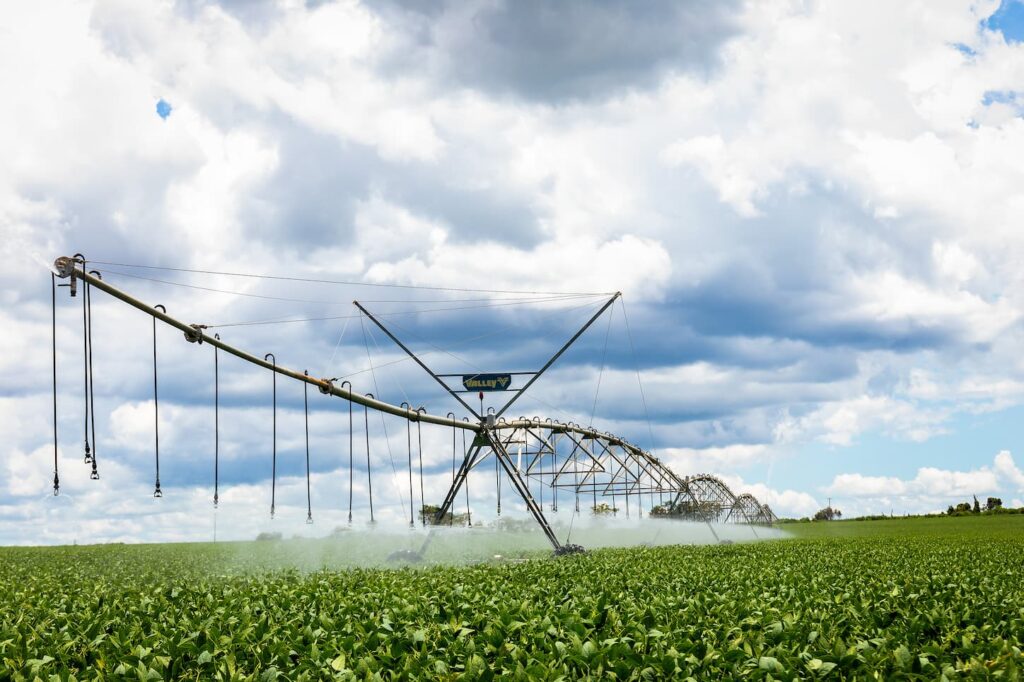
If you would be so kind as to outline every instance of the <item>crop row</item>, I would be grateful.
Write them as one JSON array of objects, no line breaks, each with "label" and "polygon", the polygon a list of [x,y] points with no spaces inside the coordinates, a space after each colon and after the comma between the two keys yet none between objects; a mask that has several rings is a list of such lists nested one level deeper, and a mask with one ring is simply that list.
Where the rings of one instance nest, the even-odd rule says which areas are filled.
[{"label": "crop row", "polygon": [[1024,627],[1024,540],[1019,532],[1013,535],[793,540],[730,546],[607,550],[561,559],[540,559],[514,564],[396,570],[299,571],[287,568],[263,572],[239,569],[222,546],[123,546],[0,550],[0,679],[72,678],[190,679],[491,679],[496,676],[544,679],[595,677],[622,679],[868,677],[922,679],[1019,675]]}]

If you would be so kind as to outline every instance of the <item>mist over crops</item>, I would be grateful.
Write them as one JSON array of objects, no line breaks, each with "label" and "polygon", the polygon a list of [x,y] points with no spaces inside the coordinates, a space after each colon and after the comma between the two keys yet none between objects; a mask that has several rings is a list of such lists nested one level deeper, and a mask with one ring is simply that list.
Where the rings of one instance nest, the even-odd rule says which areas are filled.
[{"label": "mist over crops", "polygon": [[[485,526],[413,528],[399,524],[356,525],[338,528],[327,537],[288,537],[286,524],[280,540],[229,544],[239,565],[253,568],[314,570],[353,567],[397,567],[407,565],[456,565],[519,560],[549,554],[552,548],[547,538],[531,519],[507,518]],[[597,518],[580,516],[572,521],[553,524],[553,530],[562,541],[581,545],[586,549],[751,542],[786,537],[780,529],[734,524],[713,524],[653,519]]]}]

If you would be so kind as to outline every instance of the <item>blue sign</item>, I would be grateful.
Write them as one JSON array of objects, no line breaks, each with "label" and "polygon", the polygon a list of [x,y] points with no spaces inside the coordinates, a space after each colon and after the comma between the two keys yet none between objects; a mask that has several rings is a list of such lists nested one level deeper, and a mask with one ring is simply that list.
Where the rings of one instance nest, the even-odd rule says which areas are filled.
[{"label": "blue sign", "polygon": [[503,391],[509,388],[511,384],[511,374],[475,374],[473,375],[463,375],[462,382],[465,389],[471,391]]}]

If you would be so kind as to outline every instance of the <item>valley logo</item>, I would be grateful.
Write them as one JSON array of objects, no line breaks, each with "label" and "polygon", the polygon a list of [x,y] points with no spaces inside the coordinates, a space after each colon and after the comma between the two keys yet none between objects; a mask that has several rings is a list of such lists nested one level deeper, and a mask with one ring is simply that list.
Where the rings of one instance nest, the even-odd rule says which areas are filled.
[{"label": "valley logo", "polygon": [[511,374],[475,374],[473,375],[463,375],[462,380],[462,384],[467,391],[503,391],[508,389],[511,383]]}]

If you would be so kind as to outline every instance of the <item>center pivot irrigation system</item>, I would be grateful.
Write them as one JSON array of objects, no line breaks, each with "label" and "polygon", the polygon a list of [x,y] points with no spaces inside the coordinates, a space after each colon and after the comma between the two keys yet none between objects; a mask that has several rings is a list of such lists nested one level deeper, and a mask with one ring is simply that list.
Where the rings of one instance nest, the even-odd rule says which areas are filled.
[{"label": "center pivot irrigation system", "polygon": [[[85,421],[85,462],[91,465],[91,479],[98,479],[93,392],[91,290],[95,288],[150,315],[153,321],[153,376],[155,456],[155,497],[162,497],[159,468],[159,417],[156,321],[182,331],[187,342],[214,348],[215,393],[214,506],[219,502],[219,354],[220,350],[272,373],[274,417],[273,426],[271,518],[275,507],[277,431],[277,375],[303,383],[306,425],[307,524],[312,522],[309,476],[308,386],[348,402],[348,523],[352,524],[354,465],[354,453],[353,405],[363,406],[370,522],[374,522],[372,476],[368,415],[371,410],[405,419],[407,435],[410,526],[415,525],[412,424],[417,430],[421,524],[433,527],[453,524],[459,492],[466,490],[466,520],[472,525],[469,507],[469,473],[481,470],[488,458],[493,459],[497,494],[497,514],[501,513],[501,476],[505,476],[558,555],[583,551],[582,547],[560,540],[544,512],[558,513],[559,505],[570,504],[574,513],[589,504],[593,512],[618,511],[621,500],[628,516],[631,500],[638,518],[646,507],[651,515],[703,521],[717,538],[712,522],[770,525],[777,520],[771,509],[748,494],[735,495],[721,479],[709,474],[681,477],[649,452],[616,435],[572,422],[536,417],[506,418],[506,412],[621,296],[615,292],[537,371],[500,373],[437,374],[358,300],[353,304],[470,414],[460,419],[452,411],[441,417],[405,403],[395,405],[355,391],[349,381],[317,377],[278,365],[272,352],[260,357],[224,342],[218,334],[207,334],[207,325],[186,323],[168,314],[164,305],[148,305],[103,280],[101,271],[89,270],[82,255],[56,258],[52,278],[54,421],[54,496],[59,493],[57,430],[57,286],[68,287],[73,298],[82,287]],[[421,425],[451,428],[453,474],[446,494],[440,506],[427,506],[424,499]],[[507,391],[510,397],[500,407],[483,409],[483,392]],[[462,396],[478,392],[482,408],[478,411]],[[429,534],[422,548],[408,558],[420,558],[431,542]],[[513,389],[514,377],[525,377],[525,383]],[[452,388],[455,378],[461,378],[461,388]],[[69,280],[58,286],[57,278]]]}]

